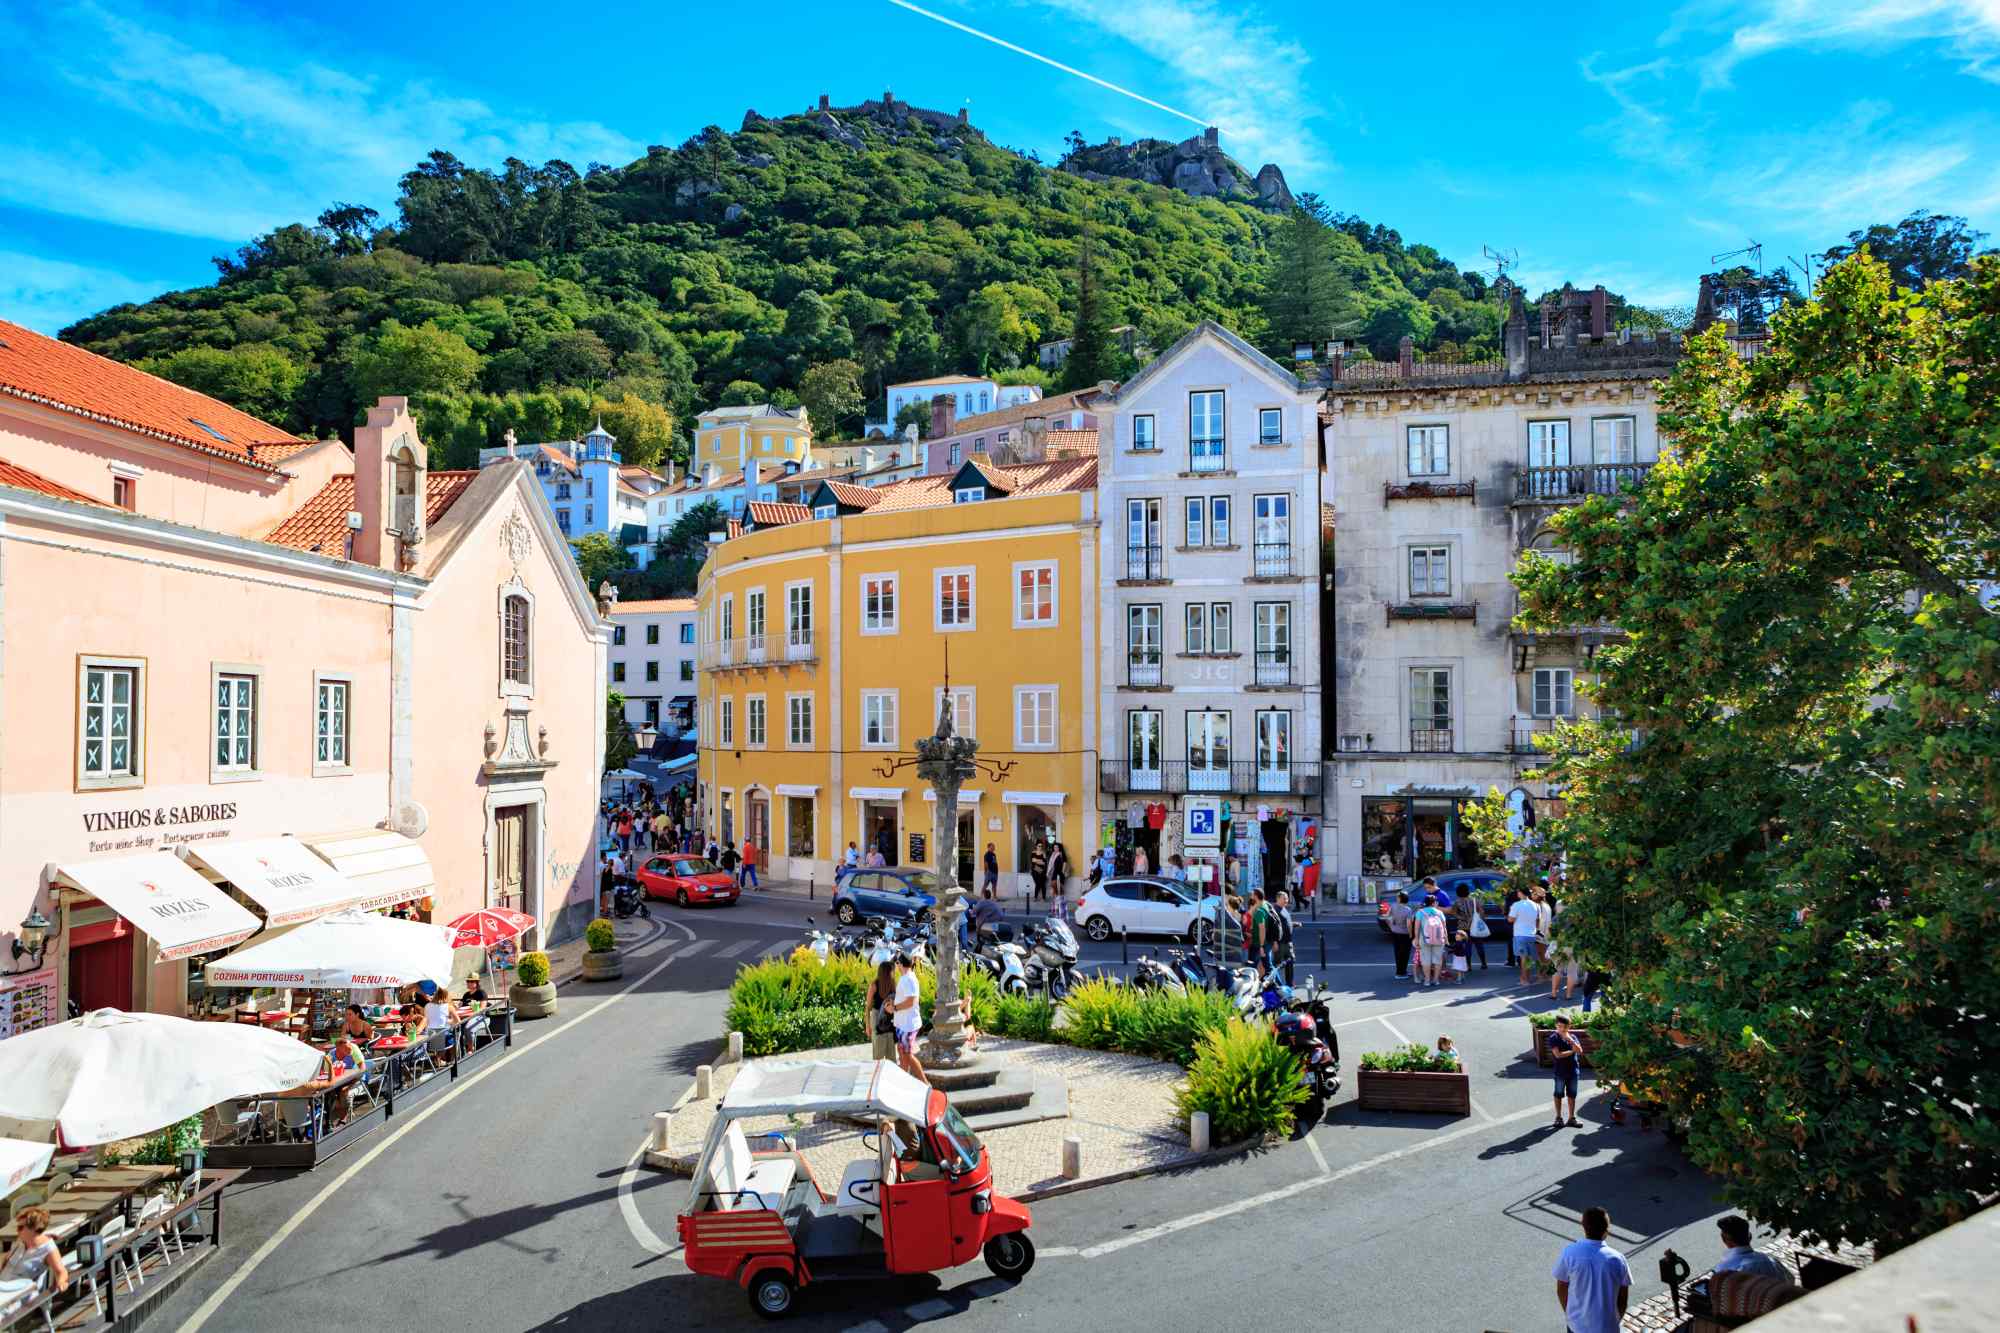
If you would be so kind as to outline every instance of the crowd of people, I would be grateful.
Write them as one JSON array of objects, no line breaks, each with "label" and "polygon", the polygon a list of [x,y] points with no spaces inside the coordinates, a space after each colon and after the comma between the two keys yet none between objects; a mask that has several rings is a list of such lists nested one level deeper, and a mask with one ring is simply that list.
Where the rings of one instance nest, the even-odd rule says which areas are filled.
[{"label": "crowd of people", "polygon": [[[1489,969],[1488,944],[1495,935],[1476,893],[1468,891],[1455,895],[1428,877],[1414,890],[1399,890],[1385,917],[1394,963],[1394,977],[1428,987],[1464,980],[1476,955],[1480,970]],[[1602,975],[1587,967],[1561,931],[1562,905],[1546,882],[1527,890],[1509,889],[1501,938],[1507,949],[1505,965],[1517,969],[1520,984],[1531,984],[1538,972],[1548,975],[1551,999],[1573,999],[1581,992],[1583,1010],[1591,1010]]]}]

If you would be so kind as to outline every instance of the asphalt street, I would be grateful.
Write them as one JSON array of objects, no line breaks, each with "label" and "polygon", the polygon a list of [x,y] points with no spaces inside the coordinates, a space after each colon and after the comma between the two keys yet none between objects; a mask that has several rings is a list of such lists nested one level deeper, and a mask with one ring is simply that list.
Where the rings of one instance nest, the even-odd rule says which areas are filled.
[{"label": "asphalt street", "polygon": [[[808,1290],[795,1326],[872,1333],[941,1321],[971,1331],[1057,1321],[1100,1330],[1317,1325],[1345,1328],[1560,1329],[1548,1268],[1589,1204],[1610,1208],[1616,1240],[1632,1259],[1636,1301],[1659,1289],[1655,1260],[1670,1245],[1700,1268],[1716,1256],[1712,1188],[1658,1133],[1613,1125],[1585,1079],[1584,1129],[1551,1129],[1547,1078],[1530,1057],[1525,1011],[1549,1006],[1545,990],[1519,989],[1500,965],[1461,986],[1422,991],[1391,977],[1387,945],[1367,920],[1329,924],[1325,983],[1332,988],[1347,1085],[1322,1124],[1273,1149],[1174,1174],[1035,1203],[1036,1269],[1015,1289],[975,1265],[926,1280]],[[738,1289],[688,1274],[670,1254],[686,1183],[636,1166],[652,1112],[668,1108],[717,1047],[726,987],[738,964],[789,949],[803,936],[805,905],[753,895],[737,908],[684,913],[663,904],[627,953],[623,981],[566,987],[556,1018],[522,1025],[512,1052],[308,1174],[252,1181],[230,1198],[224,1253],[164,1304],[161,1328],[262,1331],[292,1327],[463,1327],[496,1330],[752,1327],[756,1322]],[[1475,1116],[1459,1120],[1360,1112],[1352,1103],[1353,1071],[1362,1050],[1452,1034],[1474,1075]],[[1118,947],[1085,945],[1085,963],[1115,967]]]}]

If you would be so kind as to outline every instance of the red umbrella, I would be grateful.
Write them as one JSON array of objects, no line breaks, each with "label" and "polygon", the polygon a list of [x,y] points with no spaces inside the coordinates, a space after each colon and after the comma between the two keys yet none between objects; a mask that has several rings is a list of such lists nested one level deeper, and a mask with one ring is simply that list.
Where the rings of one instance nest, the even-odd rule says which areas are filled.
[{"label": "red umbrella", "polygon": [[535,918],[525,913],[504,908],[488,907],[465,914],[446,924],[453,931],[452,948],[474,947],[490,949],[503,942],[517,937],[536,924]]}]

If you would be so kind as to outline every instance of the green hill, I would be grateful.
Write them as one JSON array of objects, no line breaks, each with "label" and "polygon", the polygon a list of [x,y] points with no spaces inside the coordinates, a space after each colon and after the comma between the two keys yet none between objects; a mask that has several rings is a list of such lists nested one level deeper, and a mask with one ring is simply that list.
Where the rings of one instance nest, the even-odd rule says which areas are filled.
[{"label": "green hill", "polygon": [[[677,449],[694,412],[717,402],[803,394],[821,435],[854,433],[889,381],[974,369],[1032,379],[1036,343],[1068,334],[1080,232],[1087,223],[1097,238],[1095,271],[1114,322],[1134,323],[1156,348],[1207,316],[1269,344],[1260,296],[1272,267],[1271,236],[1286,223],[1246,199],[1199,198],[1154,184],[1057,169],[999,146],[957,119],[888,101],[769,120],[751,113],[733,135],[712,127],[676,149],[657,147],[624,168],[510,161],[489,171],[436,152],[404,177],[394,223],[347,204],[261,237],[224,260],[216,283],[109,310],[66,329],[65,338],[188,384],[299,431],[346,433],[362,404],[387,391],[412,394],[438,466],[461,465],[512,426],[525,440],[577,434],[598,411],[637,462]],[[1338,274],[1339,329],[1389,355],[1405,332],[1424,346],[1489,343],[1496,315],[1480,277],[1387,229],[1323,211],[1331,236],[1322,251]]]}]

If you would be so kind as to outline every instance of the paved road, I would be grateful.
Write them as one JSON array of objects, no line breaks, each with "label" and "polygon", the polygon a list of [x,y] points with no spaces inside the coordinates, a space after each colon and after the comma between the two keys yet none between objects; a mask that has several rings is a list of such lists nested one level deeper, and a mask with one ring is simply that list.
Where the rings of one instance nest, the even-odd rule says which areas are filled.
[{"label": "paved road", "polygon": [[[1640,1280],[1635,1299],[1658,1289],[1653,1260],[1670,1244],[1700,1265],[1714,1250],[1710,1189],[1658,1135],[1605,1125],[1602,1107],[1587,1108],[1585,1130],[1550,1130],[1545,1081],[1527,1060],[1524,1009],[1546,1005],[1496,969],[1464,988],[1422,993],[1389,978],[1386,948],[1368,923],[1332,928],[1326,981],[1344,993],[1335,1013],[1349,1071],[1364,1049],[1451,1032],[1470,1058],[1479,1113],[1464,1122],[1359,1113],[1346,1090],[1323,1124],[1295,1141],[1242,1160],[1038,1203],[1034,1234],[1043,1255],[1024,1286],[1008,1289],[976,1265],[933,1280],[813,1292],[797,1326],[874,1333],[940,1320],[971,1331],[1059,1321],[1105,1330],[1326,1324],[1346,1328],[1556,1329],[1548,1267],[1587,1204],[1607,1204]],[[750,1327],[754,1322],[736,1289],[689,1275],[667,1254],[686,1183],[633,1168],[650,1112],[668,1106],[715,1047],[727,981],[739,962],[790,948],[803,929],[796,904],[752,899],[734,910],[686,913],[659,907],[645,942],[627,950],[627,980],[600,988],[567,987],[557,1019],[526,1025],[508,1056],[308,1175],[259,1183],[231,1200],[228,1249],[163,1309],[162,1328],[262,1331],[292,1327],[462,1327],[497,1330]]]}]

